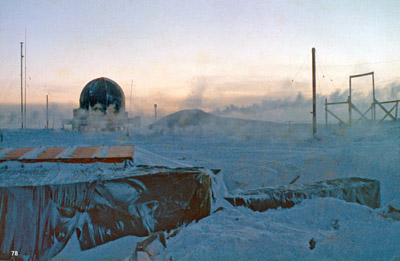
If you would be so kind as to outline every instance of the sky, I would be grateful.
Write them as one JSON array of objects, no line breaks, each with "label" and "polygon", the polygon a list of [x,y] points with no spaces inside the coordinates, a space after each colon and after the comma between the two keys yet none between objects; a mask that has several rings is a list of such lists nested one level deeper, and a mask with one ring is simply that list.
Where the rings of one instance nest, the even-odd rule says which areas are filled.
[{"label": "sky", "polygon": [[[306,99],[311,98],[311,48],[316,47],[317,71],[317,92],[319,98],[337,92],[347,92],[349,75],[374,71],[377,89],[391,88],[400,82],[400,1],[318,1],[274,0],[252,1],[230,0],[198,1],[192,0],[168,1],[59,1],[55,0],[21,1],[2,0],[0,7],[0,104],[18,104],[20,100],[21,42],[25,42],[27,73],[27,103],[37,105],[44,104],[47,93],[51,103],[68,104],[72,107],[78,107],[80,92],[90,80],[100,77],[107,77],[117,82],[123,89],[127,98],[127,109],[134,114],[152,113],[155,102],[162,115],[182,109],[200,108],[211,111],[229,106],[249,106],[270,100],[295,100],[300,95]],[[354,85],[353,90],[366,93],[371,89],[370,80],[359,79]]]}]

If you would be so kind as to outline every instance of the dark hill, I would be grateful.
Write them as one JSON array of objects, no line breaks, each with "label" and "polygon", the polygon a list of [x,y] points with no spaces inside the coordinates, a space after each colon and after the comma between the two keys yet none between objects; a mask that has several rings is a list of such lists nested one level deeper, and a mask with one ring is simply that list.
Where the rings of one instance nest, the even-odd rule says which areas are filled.
[{"label": "dark hill", "polygon": [[165,116],[155,123],[149,126],[150,129],[156,131],[167,131],[178,130],[183,131],[187,130],[191,132],[198,131],[222,131],[227,134],[233,133],[244,132],[250,134],[265,134],[270,132],[273,127],[281,126],[281,124],[263,121],[252,120],[220,117],[203,111],[198,109],[192,110],[184,110]]},{"label": "dark hill", "polygon": [[191,126],[196,126],[214,123],[218,122],[220,117],[214,115],[203,111],[198,109],[192,110],[183,110],[166,116],[162,118],[154,124],[150,125],[150,129],[158,127],[169,128],[183,128]]}]

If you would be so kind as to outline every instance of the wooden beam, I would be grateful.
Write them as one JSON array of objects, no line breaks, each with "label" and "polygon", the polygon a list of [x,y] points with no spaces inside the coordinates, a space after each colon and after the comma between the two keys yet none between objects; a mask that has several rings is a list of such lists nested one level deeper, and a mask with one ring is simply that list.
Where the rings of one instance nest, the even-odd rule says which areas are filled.
[{"label": "wooden beam", "polygon": [[[392,118],[393,121],[397,120],[391,115],[389,111],[386,110],[386,108],[384,108],[382,104],[377,100],[375,100],[375,104],[378,104],[384,112],[386,112],[387,115],[385,115],[385,117],[388,116]],[[391,109],[390,111],[392,111]]]},{"label": "wooden beam", "polygon": [[362,120],[363,118],[363,116],[367,121],[368,119],[369,118],[365,117],[364,116],[371,110],[372,106],[370,107],[369,107],[367,111],[363,114],[361,118],[360,118],[354,123],[356,124]]},{"label": "wooden beam", "polygon": [[392,112],[395,107],[396,109],[396,104],[388,111],[389,112],[385,114],[385,115],[378,123],[379,125],[382,121],[383,123],[383,121],[388,115],[392,117],[393,120],[395,120],[390,113]]},{"label": "wooden beam", "polygon": [[340,120],[338,121],[344,124],[347,125],[347,123],[343,121],[343,120],[338,117],[332,112],[328,109],[327,108],[327,112],[331,114],[333,116],[338,120]]},{"label": "wooden beam", "polygon": [[344,101],[346,102],[335,102],[327,103],[327,105],[335,105],[344,104],[348,104],[348,101]]},{"label": "wooden beam", "polygon": [[382,104],[393,103],[400,102],[400,100],[389,100],[391,101],[387,101],[379,102]]},{"label": "wooden beam", "polygon": [[374,73],[375,72],[370,72],[368,73],[361,74],[355,75],[351,75],[350,78],[354,78],[361,77],[369,75],[373,75]]},{"label": "wooden beam", "polygon": [[363,118],[367,120],[369,120],[365,115],[370,109],[370,108],[364,113],[362,113],[352,102],[351,104],[352,108],[361,115],[361,118]]}]

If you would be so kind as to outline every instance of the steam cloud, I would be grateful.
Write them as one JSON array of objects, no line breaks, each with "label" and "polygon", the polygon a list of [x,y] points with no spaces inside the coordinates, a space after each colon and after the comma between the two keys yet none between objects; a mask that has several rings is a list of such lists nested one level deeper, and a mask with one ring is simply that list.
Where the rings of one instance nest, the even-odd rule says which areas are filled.
[{"label": "steam cloud", "polygon": [[[207,92],[210,87],[209,83],[205,77],[198,77],[193,80],[191,90],[187,97],[182,101],[174,100],[178,105],[174,108],[181,109],[203,109],[220,116],[233,117],[248,119],[263,120],[279,122],[291,121],[298,122],[310,122],[311,118],[312,99],[305,96],[302,92],[298,92],[295,97],[276,99],[265,97],[260,100],[248,106],[244,106],[232,103],[222,107],[220,102],[212,104],[207,100]],[[61,119],[72,119],[72,110],[79,106],[72,104],[61,104],[53,103],[49,105],[49,128],[61,128]],[[0,104],[0,128],[20,128],[20,105],[16,104]],[[28,104],[26,127],[31,128],[44,128],[46,124],[46,110],[45,105],[34,105]],[[328,95],[317,96],[317,120],[322,123],[325,117],[324,108],[324,102],[326,97],[329,102],[342,102],[347,100],[349,90],[345,90],[337,90]],[[392,82],[384,87],[376,89],[376,98],[380,101],[395,100],[400,98],[400,82]],[[372,91],[365,93],[355,90],[352,94],[352,102],[363,112],[371,105],[372,99]],[[347,120],[348,115],[347,111],[348,109],[347,105],[337,105],[328,108],[344,120]],[[129,113],[129,117],[140,115],[145,122],[147,116],[151,124],[154,120],[153,111],[149,109],[149,114],[134,112]],[[337,121],[328,116],[330,118],[329,122],[336,123]],[[164,116],[175,111],[165,111]],[[385,105],[389,110],[391,105]],[[148,107],[152,109],[151,103]],[[354,117],[358,117],[356,112]]]},{"label": "steam cloud", "polygon": [[[0,107],[0,128],[21,128],[21,122],[20,105],[16,104],[2,104]],[[78,106],[71,104],[65,104],[53,103],[49,105],[49,128],[61,128],[61,119],[65,119],[72,118],[72,110]],[[26,127],[29,128],[44,128],[46,125],[46,109],[45,105],[31,104],[27,104]]]},{"label": "steam cloud", "polygon": [[[215,109],[212,113],[222,116],[232,117],[247,118],[259,120],[264,120],[280,122],[286,121],[309,122],[311,117],[312,99],[310,98],[306,98],[300,91],[295,98],[273,99],[264,99],[257,103],[247,106],[238,106],[234,104],[231,104],[222,108]],[[324,111],[324,106],[325,98],[327,98],[329,102],[342,102],[347,101],[348,95],[348,90],[337,90],[327,96],[317,96],[317,119],[323,120],[325,116]],[[375,90],[376,100],[383,101],[399,99],[400,89],[400,84],[395,82],[383,88]],[[352,102],[363,112],[372,104],[372,90],[366,94],[355,91],[352,92]],[[346,119],[348,107],[345,105],[340,105],[333,107],[328,108],[336,113],[344,119]]]},{"label": "steam cloud", "polygon": [[181,109],[194,108],[202,108],[203,104],[204,94],[207,89],[207,81],[205,77],[197,77],[199,78],[195,78],[192,84],[191,92],[190,93],[187,98],[183,101],[180,107]]}]

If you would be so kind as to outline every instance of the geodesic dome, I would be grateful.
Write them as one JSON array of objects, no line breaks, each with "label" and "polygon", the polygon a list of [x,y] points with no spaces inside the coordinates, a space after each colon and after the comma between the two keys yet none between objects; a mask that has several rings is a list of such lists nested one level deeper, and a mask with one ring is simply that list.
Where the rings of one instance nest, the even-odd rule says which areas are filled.
[{"label": "geodesic dome", "polygon": [[80,109],[90,110],[99,110],[105,113],[110,106],[114,107],[114,112],[117,113],[121,110],[125,108],[125,97],[124,93],[122,89],[117,83],[110,79],[103,77],[92,80],[88,83],[83,89],[80,96]]}]

